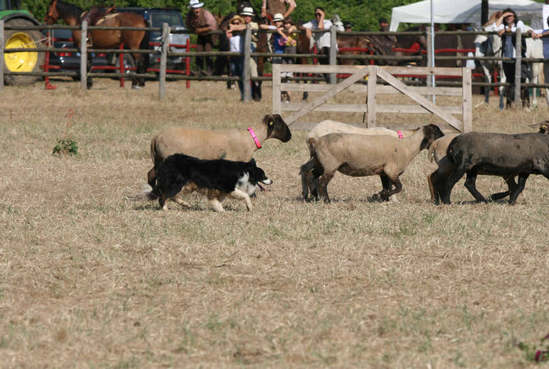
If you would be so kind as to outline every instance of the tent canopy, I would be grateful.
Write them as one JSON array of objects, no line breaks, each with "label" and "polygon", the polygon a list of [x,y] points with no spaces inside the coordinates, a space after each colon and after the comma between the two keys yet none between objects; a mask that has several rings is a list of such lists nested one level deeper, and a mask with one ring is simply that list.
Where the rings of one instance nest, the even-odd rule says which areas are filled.
[{"label": "tent canopy", "polygon": [[[481,11],[481,0],[432,0],[434,11],[434,23],[453,23],[457,24],[464,23],[468,23],[476,25],[480,25]],[[512,8],[517,14],[520,19],[529,24],[534,28],[541,28],[542,12],[543,4],[530,0],[489,0],[489,14],[507,8]],[[391,31],[396,31],[400,23],[431,23],[430,4],[431,0],[425,0],[418,2],[393,8],[392,12],[390,28]]]}]

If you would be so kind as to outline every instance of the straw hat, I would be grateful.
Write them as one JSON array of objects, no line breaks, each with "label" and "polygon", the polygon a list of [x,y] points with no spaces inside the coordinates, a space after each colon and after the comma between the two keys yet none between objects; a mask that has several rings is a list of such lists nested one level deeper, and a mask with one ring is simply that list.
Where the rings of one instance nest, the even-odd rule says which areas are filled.
[{"label": "straw hat", "polygon": [[243,18],[239,15],[235,15],[231,18],[229,23],[231,23],[231,24],[236,21],[239,21],[240,23],[244,23],[244,22]]}]

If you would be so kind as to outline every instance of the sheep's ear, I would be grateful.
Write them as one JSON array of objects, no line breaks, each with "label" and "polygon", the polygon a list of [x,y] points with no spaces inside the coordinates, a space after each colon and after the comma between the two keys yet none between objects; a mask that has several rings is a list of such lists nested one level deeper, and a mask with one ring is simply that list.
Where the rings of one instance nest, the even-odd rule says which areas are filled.
[{"label": "sheep's ear", "polygon": [[273,115],[268,114],[266,115],[265,115],[263,119],[263,123],[270,127],[272,127],[274,118],[273,119]]}]

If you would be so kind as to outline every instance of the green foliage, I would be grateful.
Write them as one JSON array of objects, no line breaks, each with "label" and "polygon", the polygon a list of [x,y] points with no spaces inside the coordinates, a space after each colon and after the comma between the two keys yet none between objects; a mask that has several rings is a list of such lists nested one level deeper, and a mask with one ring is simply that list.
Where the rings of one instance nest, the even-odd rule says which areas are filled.
[{"label": "green foliage", "polygon": [[549,334],[542,339],[539,345],[532,344],[532,345],[522,342],[519,343],[518,346],[519,349],[524,352],[525,356],[528,361],[538,362],[542,362],[549,361]]},{"label": "green foliage", "polygon": [[[297,7],[292,16],[296,21],[308,21],[314,18],[314,8],[319,5],[325,9],[330,19],[335,13],[339,15],[344,22],[350,22],[354,24],[354,30],[378,30],[378,18],[383,17],[390,19],[392,7],[413,3],[417,0],[370,0],[366,2],[362,0],[348,0],[344,2],[335,0],[297,0]],[[115,3],[117,7],[140,6],[138,7],[167,7],[180,9],[184,15],[188,10],[188,0],[99,0],[90,2],[89,0],[64,0],[87,10],[92,4],[109,6]],[[232,0],[204,0],[206,8],[216,14],[224,15],[236,10],[238,1]],[[37,19],[43,19],[46,12],[49,1],[37,0],[22,0],[23,6],[31,11]],[[254,8],[259,13],[261,6],[262,0],[250,0]]]},{"label": "green foliage", "polygon": [[[378,18],[384,17],[390,20],[392,7],[410,4],[419,0],[371,0],[367,1],[359,0],[346,0],[345,2],[337,0],[296,0],[298,6],[292,15],[295,21],[308,21],[314,18],[314,7],[319,6],[325,9],[330,19],[335,13],[339,15],[344,22],[350,22],[354,24],[353,31],[378,31]],[[188,0],[98,0],[94,1],[84,0],[64,0],[86,9],[92,5],[102,5],[109,6],[115,3],[117,7],[140,6],[138,7],[167,7],[180,9],[184,15],[188,10]],[[231,0],[203,0],[207,9],[216,14],[225,15],[235,10],[239,1]],[[31,11],[37,19],[43,19],[49,1],[39,0],[22,0],[23,6]],[[261,7],[262,0],[250,0],[257,13]],[[543,0],[535,0],[541,2]]]},{"label": "green foliage", "polygon": [[69,138],[66,138],[62,139],[58,139],[57,144],[54,146],[52,154],[57,155],[77,155],[78,153],[78,147],[77,143],[73,140]]}]

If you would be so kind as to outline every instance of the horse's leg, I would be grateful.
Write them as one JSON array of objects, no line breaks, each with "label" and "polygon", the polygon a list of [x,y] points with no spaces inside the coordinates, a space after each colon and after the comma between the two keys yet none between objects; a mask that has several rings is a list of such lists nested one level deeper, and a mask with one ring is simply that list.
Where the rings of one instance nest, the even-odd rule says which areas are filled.
[{"label": "horse's leg", "polygon": [[[484,75],[485,82],[490,83],[491,85],[492,80],[489,68],[484,64],[482,64],[482,68]],[[490,86],[486,86],[484,89],[485,100],[484,98],[484,100],[486,104],[489,104],[490,93],[491,88]]]},{"label": "horse's leg", "polygon": [[[138,53],[134,54],[133,55],[137,69],[137,71],[136,69],[137,74],[145,74],[147,70],[148,66],[148,54],[136,54]],[[134,86],[144,87],[145,85],[145,77],[141,76],[139,77],[135,77],[135,75],[132,79],[132,88],[134,88]]]},{"label": "horse's leg", "polygon": [[91,77],[90,78],[90,73],[92,69],[92,64],[93,58],[91,53],[89,51],[87,54],[87,77],[86,81],[87,89],[91,89],[93,86],[93,81]]}]

